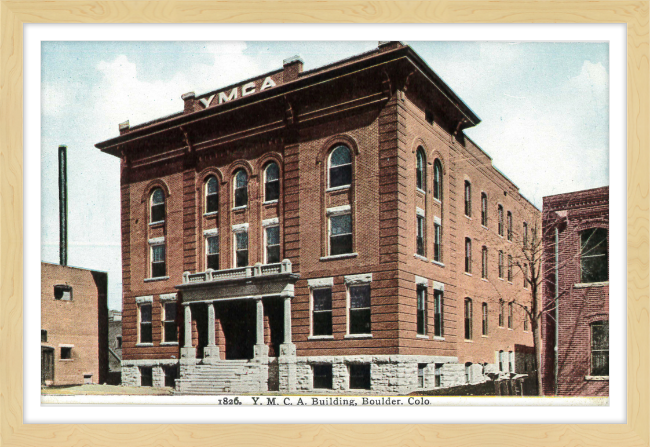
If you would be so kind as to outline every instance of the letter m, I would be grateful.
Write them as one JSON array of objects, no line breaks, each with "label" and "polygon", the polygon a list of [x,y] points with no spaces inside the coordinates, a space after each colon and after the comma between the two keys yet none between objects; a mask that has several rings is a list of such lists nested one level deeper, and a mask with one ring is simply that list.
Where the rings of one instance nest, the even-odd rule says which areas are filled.
[{"label": "letter m", "polygon": [[275,397],[271,398],[267,397],[267,405],[278,405]]},{"label": "letter m", "polygon": [[225,92],[220,92],[218,97],[219,99],[219,104],[230,101],[234,99],[237,99],[238,95],[238,88],[236,87],[231,90],[230,95],[226,96]]}]

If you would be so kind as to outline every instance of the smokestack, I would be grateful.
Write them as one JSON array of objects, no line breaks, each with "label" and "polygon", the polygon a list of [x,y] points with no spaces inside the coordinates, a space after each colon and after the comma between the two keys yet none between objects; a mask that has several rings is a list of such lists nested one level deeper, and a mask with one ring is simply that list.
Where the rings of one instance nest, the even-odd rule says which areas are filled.
[{"label": "smokestack", "polygon": [[60,240],[59,255],[60,253],[60,265],[67,266],[67,201],[67,146],[60,144],[58,153],[59,169],[59,218]]}]

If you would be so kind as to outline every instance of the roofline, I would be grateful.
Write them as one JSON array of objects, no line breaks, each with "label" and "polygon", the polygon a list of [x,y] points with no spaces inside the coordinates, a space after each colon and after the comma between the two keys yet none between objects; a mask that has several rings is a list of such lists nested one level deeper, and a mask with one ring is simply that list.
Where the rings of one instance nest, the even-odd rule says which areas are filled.
[{"label": "roofline", "polygon": [[[352,66],[367,63],[376,58],[380,59],[393,57],[393,59],[381,62],[384,63],[399,60],[400,55],[409,59],[452,103],[469,121],[473,125],[480,123],[480,119],[430,67],[422,59],[410,46],[403,46],[396,49],[386,51],[372,50],[378,53],[368,58],[363,58],[366,53],[336,62],[329,68],[323,71],[312,70],[305,72],[306,76],[300,76],[296,79],[280,85],[274,88],[245,97],[239,98],[236,102],[238,106],[254,103],[254,101],[284,94],[302,84],[305,89],[311,82],[321,76],[327,77],[328,74],[332,74],[338,70]],[[186,114],[182,113],[172,114],[169,120],[157,121],[161,118],[147,122],[152,126],[148,128],[147,123],[139,124],[130,129],[133,131],[95,144],[98,149],[103,150],[115,145],[125,143],[131,140],[145,129],[151,130],[164,125],[181,125],[195,118],[213,115],[230,109],[221,107],[210,107]],[[343,67],[344,62],[355,58],[359,59],[347,66]],[[249,79],[257,79],[266,75],[262,74]],[[238,85],[246,81],[240,81],[230,86]],[[228,86],[214,91],[221,91]],[[278,70],[266,73],[276,73]]]},{"label": "roofline", "polygon": [[602,189],[608,189],[610,185],[606,185],[599,187],[580,190],[579,190],[562,193],[546,196],[543,197],[543,201],[548,200],[546,199],[552,200],[557,199],[563,196],[573,195],[574,194],[587,193]]},{"label": "roofline", "polygon": [[108,275],[108,271],[104,271],[100,270],[92,269],[81,267],[66,265],[62,265],[59,263],[49,262],[45,261],[41,261],[41,264],[44,264],[56,266],[81,270],[100,273],[104,273],[104,274]]}]

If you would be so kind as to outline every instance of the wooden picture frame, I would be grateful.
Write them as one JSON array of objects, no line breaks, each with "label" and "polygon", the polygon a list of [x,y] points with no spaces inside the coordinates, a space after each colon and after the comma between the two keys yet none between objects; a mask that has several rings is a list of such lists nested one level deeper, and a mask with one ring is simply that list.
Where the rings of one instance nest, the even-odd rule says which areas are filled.
[{"label": "wooden picture frame", "polygon": [[[1,250],[0,349],[0,446],[143,445],[211,446],[240,444],[290,446],[329,445],[468,445],[492,443],[504,446],[592,445],[650,446],[650,406],[648,267],[649,155],[649,5],[648,1],[595,1],[552,2],[466,1],[460,2],[335,1],[313,2],[288,1],[220,2],[198,1],[0,1],[0,158]],[[23,367],[23,328],[23,134],[23,23],[200,23],[330,23],[334,22],[373,23],[626,23],[627,29],[627,415],[625,424],[535,424],[395,425],[162,425],[129,424],[117,425],[27,424],[23,423]]]}]

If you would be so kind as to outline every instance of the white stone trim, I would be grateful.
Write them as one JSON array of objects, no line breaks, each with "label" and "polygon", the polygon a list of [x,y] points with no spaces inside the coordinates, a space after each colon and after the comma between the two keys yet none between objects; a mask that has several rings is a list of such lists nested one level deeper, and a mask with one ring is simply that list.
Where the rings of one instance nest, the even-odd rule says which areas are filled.
[{"label": "white stone trim", "polygon": [[416,207],[416,214],[419,216],[425,217],[425,212],[422,208]]},{"label": "white stone trim", "polygon": [[434,216],[433,221],[434,219],[434,224],[440,225],[440,226],[442,225],[442,221],[440,217],[436,216]]},{"label": "white stone trim", "polygon": [[372,273],[367,273],[369,274],[346,275],[344,278],[345,283],[349,285],[355,284],[368,283],[372,282]]},{"label": "white stone trim", "polygon": [[265,227],[275,225],[279,225],[279,218],[277,217],[274,218],[266,219],[262,221],[262,226]]},{"label": "white stone trim", "polygon": [[237,232],[242,232],[246,231],[247,232],[249,227],[249,223],[242,223],[244,224],[240,224],[232,225],[232,232],[236,233]]},{"label": "white stone trim", "polygon": [[345,214],[351,212],[351,206],[349,205],[344,205],[336,207],[328,208],[326,212],[328,216],[333,215],[341,214]]},{"label": "white stone trim", "polygon": [[173,365],[178,364],[179,360],[177,359],[135,359],[133,360],[122,360],[122,366],[147,366],[168,365]]},{"label": "white stone trim", "polygon": [[444,291],[444,283],[439,282],[435,281],[433,281],[433,286],[434,290]]},{"label": "white stone trim", "polygon": [[139,296],[135,298],[136,303],[139,305],[139,304],[148,303],[153,303],[153,295],[148,295],[146,296]]},{"label": "white stone trim", "polygon": [[203,231],[203,233],[204,237],[217,236],[218,236],[218,228],[214,228],[212,229],[208,229]]},{"label": "white stone trim", "polygon": [[333,277],[328,277],[326,278],[322,278],[308,279],[308,286],[313,289],[314,288],[318,288],[333,287]]},{"label": "white stone trim", "polygon": [[60,344],[57,346],[61,347],[74,348],[74,344]]},{"label": "white stone trim", "polygon": [[168,293],[166,294],[161,294],[159,297],[160,301],[176,301],[177,299],[177,293]]},{"label": "white stone trim", "polygon": [[152,238],[148,240],[149,245],[160,245],[165,243],[165,238],[164,236],[160,236],[162,237]]},{"label": "white stone trim", "polygon": [[415,283],[419,285],[423,285],[427,287],[428,287],[428,282],[429,282],[427,278],[425,278],[415,275]]}]

